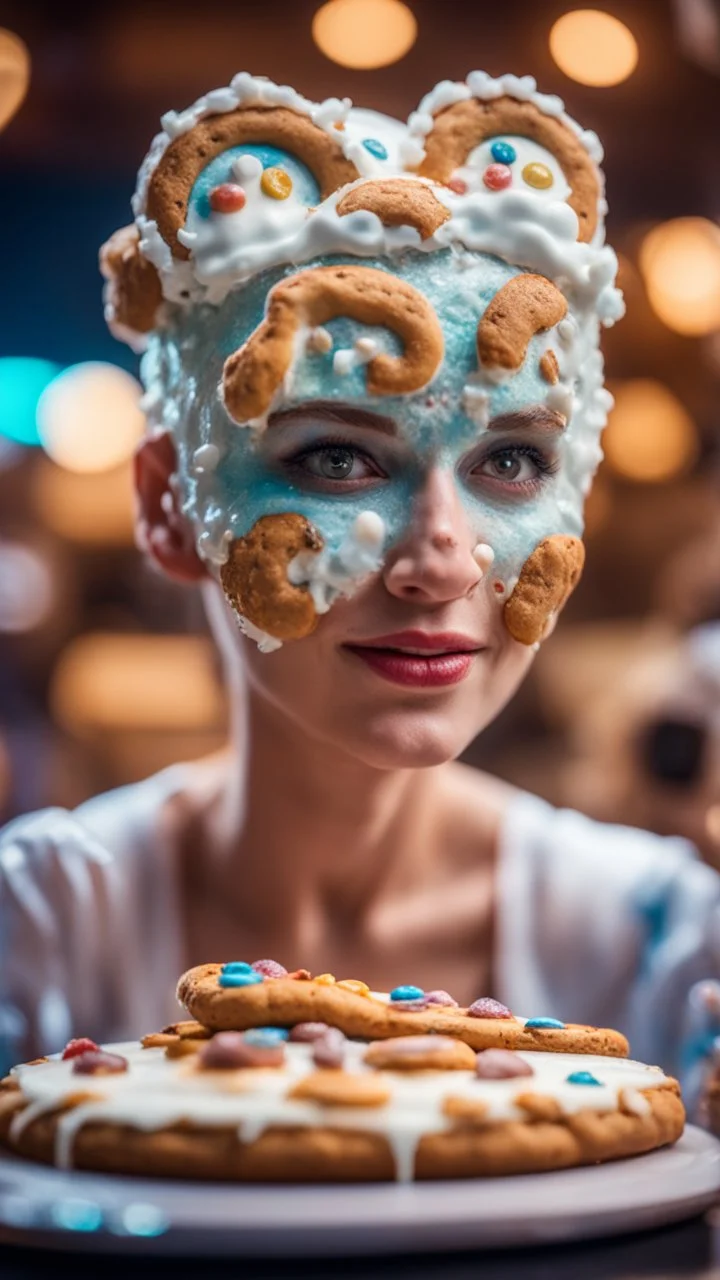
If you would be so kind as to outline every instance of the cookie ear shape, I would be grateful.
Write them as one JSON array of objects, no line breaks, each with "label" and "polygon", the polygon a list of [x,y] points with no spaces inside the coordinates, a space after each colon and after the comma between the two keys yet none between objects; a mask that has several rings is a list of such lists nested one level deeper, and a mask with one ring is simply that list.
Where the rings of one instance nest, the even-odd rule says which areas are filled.
[{"label": "cookie ear shape", "polygon": [[323,200],[341,186],[354,181],[360,176],[355,165],[344,156],[340,143],[306,116],[289,108],[249,106],[204,118],[169,144],[153,172],[147,193],[147,215],[156,221],[160,232],[175,258],[187,259],[190,251],[178,241],[177,234],[186,222],[188,201],[195,181],[207,164],[225,150],[242,143],[274,145],[295,155],[315,174]]},{"label": "cookie ear shape", "polygon": [[542,640],[553,616],[561,610],[580,579],[584,565],[585,553],[583,543],[575,537],[557,534],[543,540],[524,564],[514,590],[505,605],[503,613],[505,626],[514,639],[525,645],[531,645]]},{"label": "cookie ear shape", "polygon": [[135,225],[131,224],[116,231],[100,249],[99,260],[100,270],[107,283],[105,300],[111,311],[110,324],[114,323],[138,334],[144,334],[155,328],[157,311],[163,300],[160,278],[154,265],[141,253],[139,245],[139,234]]},{"label": "cookie ear shape", "polygon": [[336,208],[337,215],[342,216],[361,210],[366,210],[376,214],[384,226],[413,226],[419,233],[422,240],[428,239],[451,216],[450,211],[437,197],[427,184],[409,179],[381,179],[368,181],[356,186],[342,197]]},{"label": "cookie ear shape", "polygon": [[[516,372],[523,364],[530,338],[560,322],[567,312],[567,302],[560,290],[544,276],[522,273],[509,280],[493,297],[477,325],[477,348],[479,361],[482,366]],[[549,382],[553,380],[543,369],[543,374]]]},{"label": "cookie ear shape", "polygon": [[269,294],[266,317],[242,347],[225,361],[223,373],[224,402],[229,413],[238,423],[262,417],[269,409],[277,391],[290,368],[294,354],[296,334],[301,326],[317,327],[339,316],[351,317],[362,324],[387,326],[401,338],[405,347],[401,357],[380,353],[367,363],[367,389],[371,395],[388,396],[412,393],[430,382],[442,360],[444,348],[442,331],[433,307],[417,289],[388,272],[363,266],[313,267],[277,284]]},{"label": "cookie ear shape", "polygon": [[579,224],[578,239],[588,243],[593,237],[598,221],[598,204],[601,194],[599,173],[582,143],[570,127],[557,117],[545,114],[532,102],[518,100],[508,95],[489,100],[467,99],[457,102],[438,113],[432,129],[425,140],[425,156],[417,171],[422,175],[446,183],[454,170],[463,165],[473,149],[488,138],[511,135],[530,138],[554,154],[572,191],[567,201],[578,217]]},{"label": "cookie ear shape", "polygon": [[288,577],[288,564],[300,553],[309,551],[318,552],[323,548],[323,540],[312,524],[303,516],[294,512],[262,516],[253,526],[249,533],[231,544],[228,559],[220,570],[221,583],[230,602],[240,615],[268,634],[280,640],[299,639],[311,633],[317,624],[317,614],[312,597],[306,588],[292,585]]}]

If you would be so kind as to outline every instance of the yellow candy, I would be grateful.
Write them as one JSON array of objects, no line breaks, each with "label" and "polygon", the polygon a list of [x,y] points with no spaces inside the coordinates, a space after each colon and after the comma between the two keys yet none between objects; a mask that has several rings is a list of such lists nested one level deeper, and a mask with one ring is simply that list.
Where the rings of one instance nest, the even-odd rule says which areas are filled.
[{"label": "yellow candy", "polygon": [[553,176],[551,170],[544,164],[537,162],[532,162],[525,165],[522,171],[522,176],[525,182],[532,187],[539,189],[549,189],[553,184]]},{"label": "yellow candy", "polygon": [[269,167],[263,171],[261,179],[261,188],[264,194],[278,200],[286,199],[292,193],[292,180],[287,172],[278,167]]},{"label": "yellow candy", "polygon": [[354,993],[361,996],[370,996],[370,989],[367,984],[358,980],[346,979],[338,982],[337,985]]},{"label": "yellow candy", "polygon": [[328,973],[324,973],[313,978],[315,982],[327,985],[334,985],[336,980],[333,974]]}]

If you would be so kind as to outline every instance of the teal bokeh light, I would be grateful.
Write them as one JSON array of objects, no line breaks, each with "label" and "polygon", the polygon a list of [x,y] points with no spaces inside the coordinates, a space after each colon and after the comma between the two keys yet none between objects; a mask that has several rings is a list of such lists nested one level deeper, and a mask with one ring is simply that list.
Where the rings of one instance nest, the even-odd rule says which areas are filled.
[{"label": "teal bokeh light", "polygon": [[43,391],[61,370],[61,366],[51,361],[34,357],[14,357],[0,357],[0,435],[21,444],[36,446],[41,444],[36,418],[37,405]]}]

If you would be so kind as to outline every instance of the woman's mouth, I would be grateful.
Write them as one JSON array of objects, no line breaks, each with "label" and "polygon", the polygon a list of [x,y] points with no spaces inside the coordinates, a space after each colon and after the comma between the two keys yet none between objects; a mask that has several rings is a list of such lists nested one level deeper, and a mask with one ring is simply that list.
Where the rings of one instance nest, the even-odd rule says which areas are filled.
[{"label": "woman's mouth", "polygon": [[343,646],[383,678],[395,684],[412,687],[438,688],[458,683],[468,675],[475,656],[484,646],[468,637],[457,633],[443,633],[433,634],[409,631]]}]

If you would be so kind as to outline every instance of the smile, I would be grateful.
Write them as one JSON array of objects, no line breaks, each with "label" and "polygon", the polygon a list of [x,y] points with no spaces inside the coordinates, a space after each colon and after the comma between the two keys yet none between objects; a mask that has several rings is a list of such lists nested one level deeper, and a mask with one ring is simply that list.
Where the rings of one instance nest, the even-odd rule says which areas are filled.
[{"label": "smile", "polygon": [[342,646],[377,674],[390,682],[408,687],[425,688],[440,688],[458,683],[469,675],[475,656],[485,647],[468,637],[454,633],[444,633],[433,635],[417,632],[407,632]]}]

